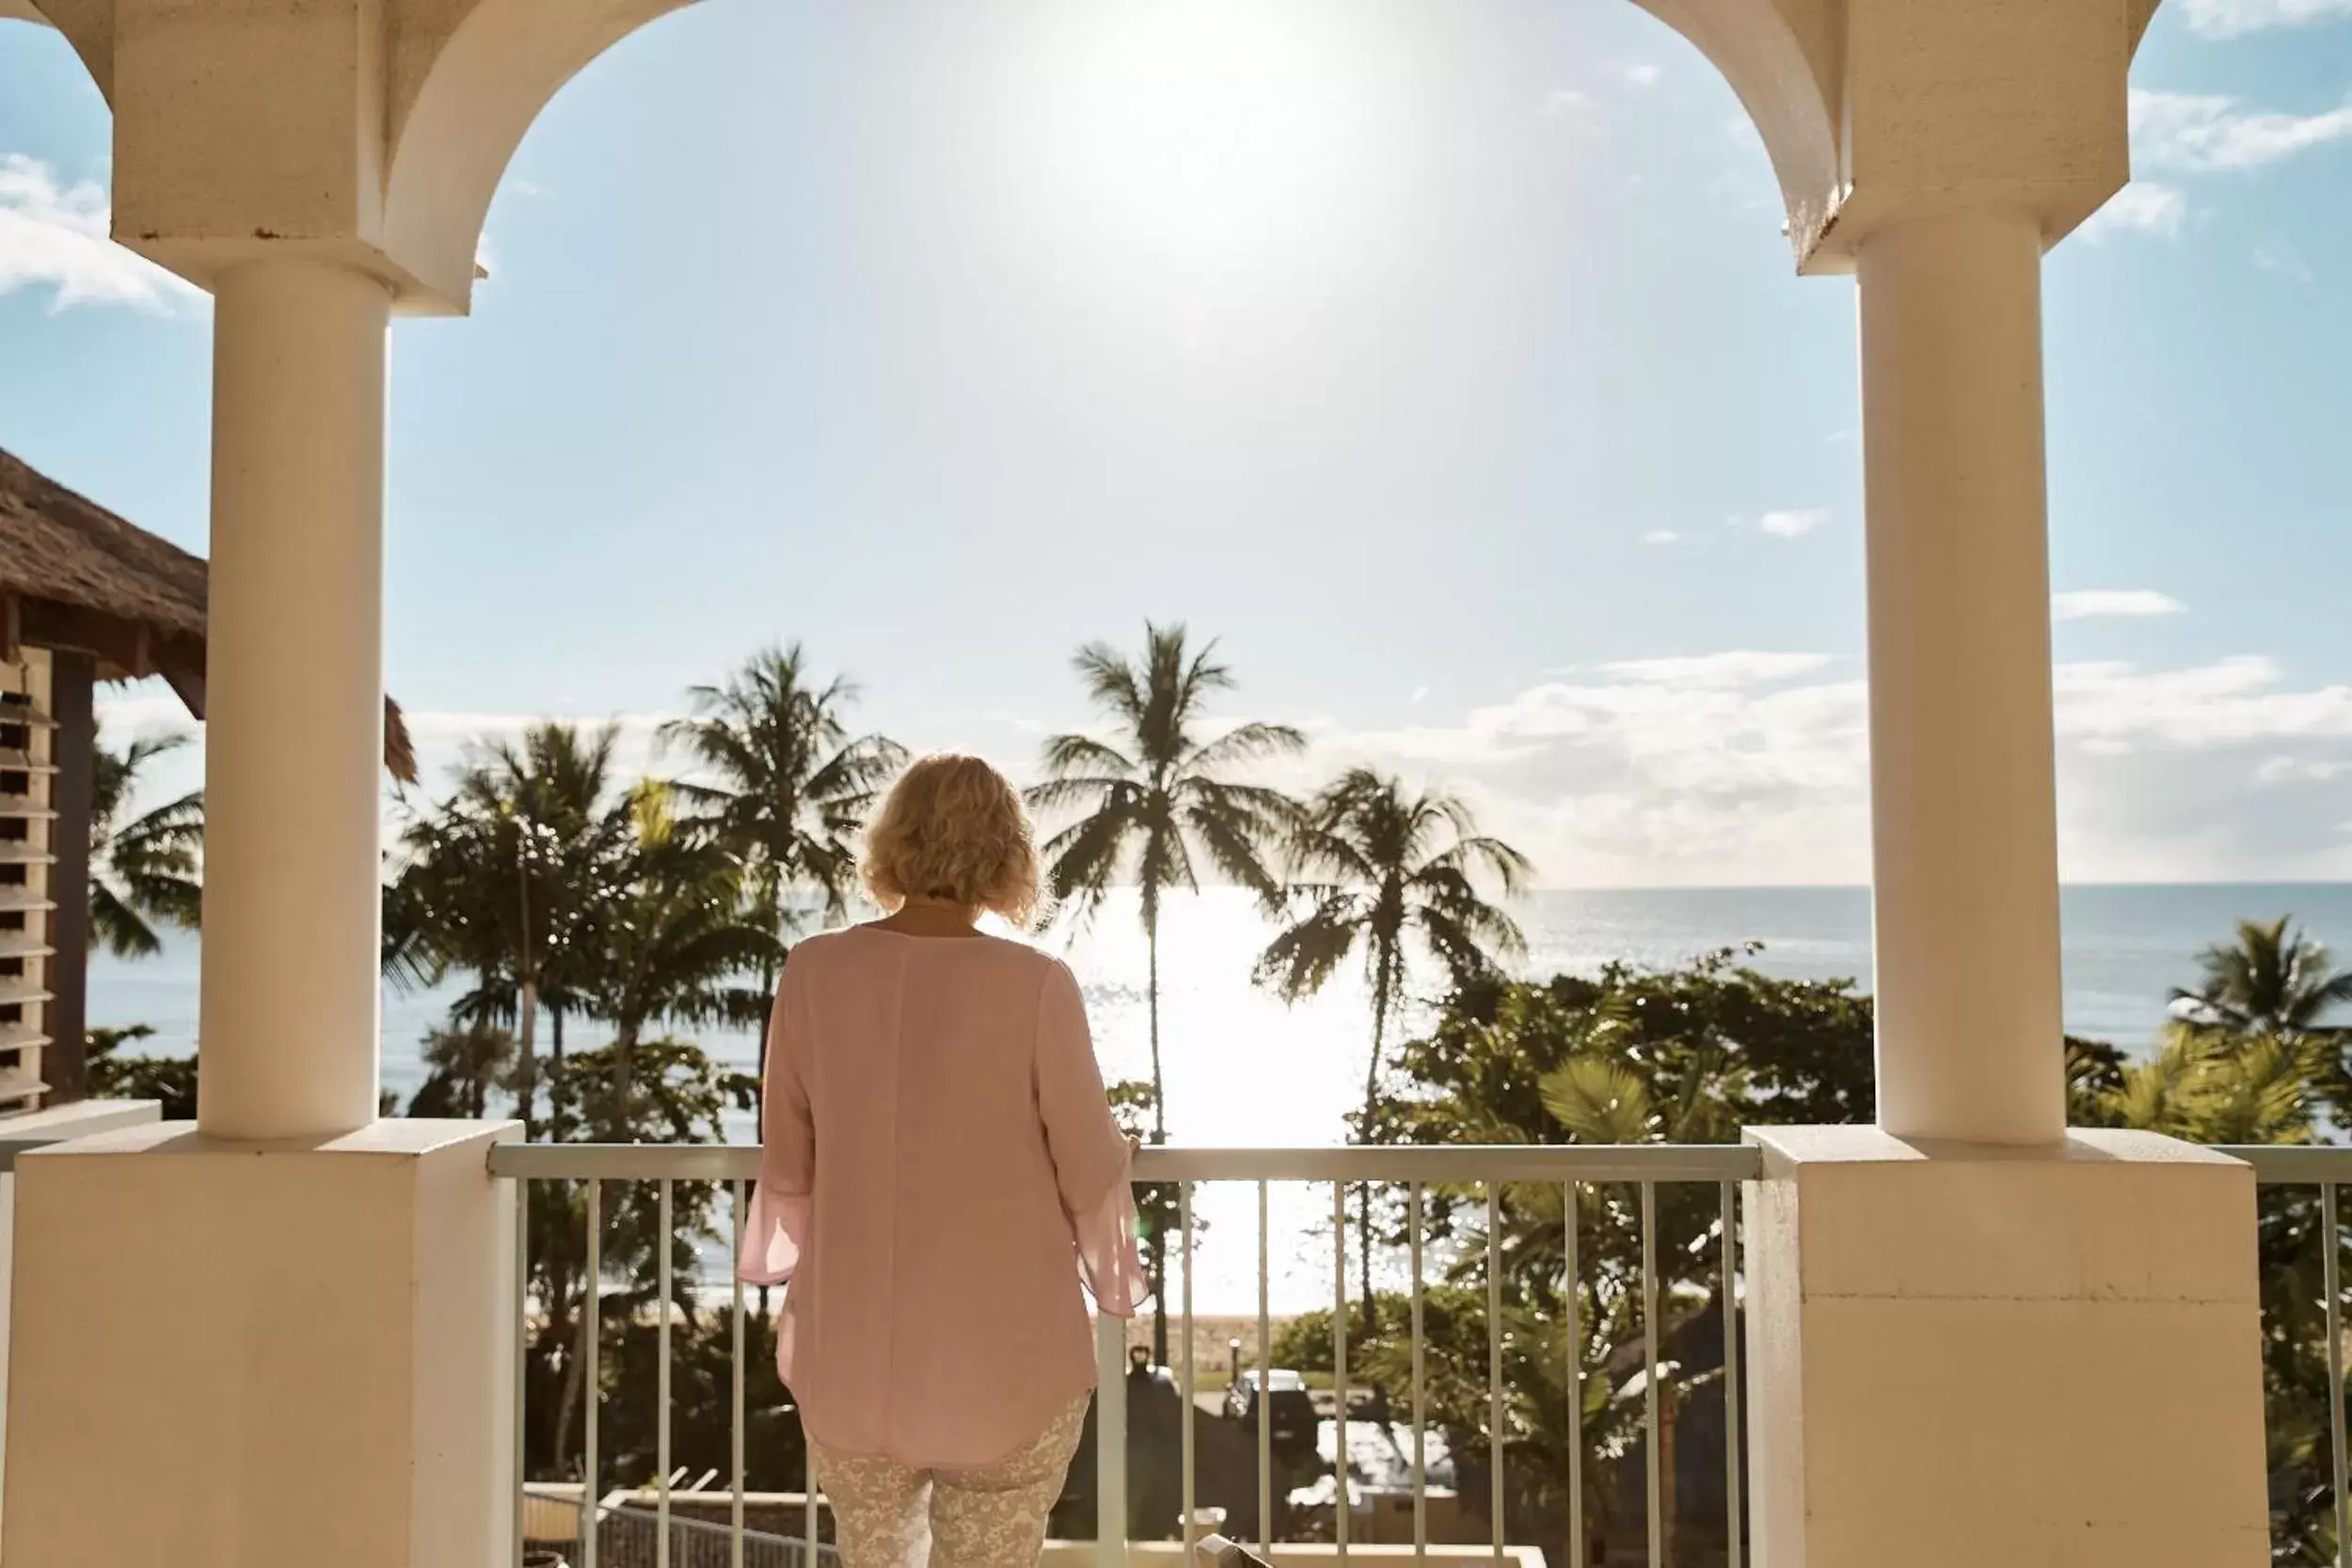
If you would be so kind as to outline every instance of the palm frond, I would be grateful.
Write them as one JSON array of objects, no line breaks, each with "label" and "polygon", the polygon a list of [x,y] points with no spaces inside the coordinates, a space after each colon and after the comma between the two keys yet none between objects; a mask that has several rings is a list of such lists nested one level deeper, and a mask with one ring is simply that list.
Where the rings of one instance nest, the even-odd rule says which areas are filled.
[{"label": "palm frond", "polygon": [[1303,918],[1277,934],[1255,963],[1254,982],[1280,996],[1286,1002],[1295,1003],[1319,991],[1366,936],[1366,910],[1362,900],[1353,894],[1334,891],[1318,902]]},{"label": "palm frond", "polygon": [[1650,1141],[1655,1132],[1654,1114],[1647,1086],[1636,1072],[1620,1061],[1579,1055],[1542,1078],[1539,1092],[1546,1110],[1579,1142],[1597,1144],[1631,1144]]}]

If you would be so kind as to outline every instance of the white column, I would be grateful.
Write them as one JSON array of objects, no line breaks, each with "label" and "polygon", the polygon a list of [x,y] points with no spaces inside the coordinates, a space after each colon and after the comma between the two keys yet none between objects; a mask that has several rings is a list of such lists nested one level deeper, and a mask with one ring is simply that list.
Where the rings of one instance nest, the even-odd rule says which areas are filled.
[{"label": "white column", "polygon": [[1879,1125],[1897,1136],[2025,1146],[2061,1139],[2065,1117],[2053,754],[2040,306],[2041,234],[2027,213],[1974,212],[1901,221],[1865,240],[1858,251],[1867,512]]},{"label": "white column", "polygon": [[213,493],[207,690],[207,839],[203,906],[199,1119],[205,1133],[245,1139],[311,1138],[351,1132],[374,1118],[378,1081],[379,778],[382,752],[381,599],[385,349],[390,295],[377,280],[329,263],[292,258],[248,262],[224,273],[215,289]]}]

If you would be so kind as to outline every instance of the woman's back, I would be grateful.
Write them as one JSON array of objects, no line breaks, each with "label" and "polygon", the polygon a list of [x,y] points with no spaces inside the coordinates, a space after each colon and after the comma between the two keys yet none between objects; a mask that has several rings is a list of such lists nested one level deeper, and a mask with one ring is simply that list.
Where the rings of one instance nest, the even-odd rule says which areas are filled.
[{"label": "woman's back", "polygon": [[1113,1312],[1134,1309],[1133,1241],[1122,1232],[1129,1148],[1108,1117],[1075,980],[1061,962],[1020,944],[983,936],[915,936],[866,926],[804,941],[787,962],[771,1029],[763,1173],[745,1259],[749,1278],[789,1278],[778,1362],[818,1439],[832,1448],[930,1467],[984,1465],[1016,1449],[1092,1382],[1092,1344],[1076,1275],[1083,1269]]}]

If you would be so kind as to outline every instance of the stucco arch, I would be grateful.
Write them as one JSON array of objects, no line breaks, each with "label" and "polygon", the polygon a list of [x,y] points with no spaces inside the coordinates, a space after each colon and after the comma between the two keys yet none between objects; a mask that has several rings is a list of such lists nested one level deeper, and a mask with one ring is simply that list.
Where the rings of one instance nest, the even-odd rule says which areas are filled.
[{"label": "stucco arch", "polygon": [[414,0],[399,12],[391,40],[387,103],[388,141],[382,217],[383,244],[437,298],[462,311],[470,296],[476,245],[497,182],[532,123],[563,86],[612,45],[691,0]]},{"label": "stucco arch", "polygon": [[1841,7],[1836,0],[1633,0],[1695,46],[1732,87],[1762,138],[1782,193],[1792,248],[1802,261],[1845,194],[1836,107],[1842,63]]},{"label": "stucco arch", "polygon": [[112,103],[113,0],[0,0],[0,21],[16,20],[50,26],[64,36],[111,106]]},{"label": "stucco arch", "polygon": [[[565,83],[612,44],[691,0],[412,0],[397,13],[390,63],[382,244],[434,297],[462,310],[469,297],[476,242],[498,181],[535,118]],[[1833,110],[1838,36],[1834,0],[1634,0],[1688,39],[1726,78],[1760,132],[1782,189],[1792,243],[1801,257],[1836,208],[1839,191],[1838,144]],[[53,4],[103,4],[103,0],[45,0]]]}]

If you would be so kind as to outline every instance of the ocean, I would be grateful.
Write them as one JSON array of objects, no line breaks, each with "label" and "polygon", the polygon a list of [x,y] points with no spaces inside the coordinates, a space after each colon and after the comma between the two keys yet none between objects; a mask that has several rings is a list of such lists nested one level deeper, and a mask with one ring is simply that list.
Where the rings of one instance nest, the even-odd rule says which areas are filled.
[{"label": "ocean", "polygon": [[[1164,914],[1161,948],[1163,1043],[1171,1141],[1219,1146],[1317,1145],[1343,1140],[1344,1114],[1359,1102],[1370,1026],[1360,977],[1343,971],[1323,995],[1292,1008],[1251,986],[1248,974],[1268,928],[1242,893],[1221,888],[1171,900]],[[1523,974],[1589,973],[1610,958],[1666,967],[1716,948],[1758,942],[1757,968],[1790,978],[1855,978],[1867,989],[1870,969],[1869,903],[1867,888],[1749,888],[1541,892],[1516,910],[1529,941]],[[2074,886],[2062,897],[2066,1020],[2068,1032],[2144,1050],[2162,1022],[2170,988],[2195,983],[2197,952],[2230,936],[2237,919],[2291,916],[2352,958],[2352,883]],[[1145,950],[1131,895],[1107,906],[1087,931],[1042,939],[1069,958],[1084,984],[1107,1078],[1149,1075]],[[194,938],[174,938],[159,957],[133,962],[102,958],[92,963],[88,1014],[93,1024],[149,1023],[158,1032],[150,1049],[178,1053],[193,1048],[197,1016],[197,951]],[[1197,1206],[1206,1223],[1196,1299],[1201,1312],[1255,1311],[1255,1199],[1245,1188],[1207,1188]],[[1278,1237],[1322,1231],[1323,1246],[1277,1245],[1276,1311],[1330,1300],[1327,1195],[1278,1189],[1273,1221]],[[446,1013],[447,995],[386,990],[382,1082],[405,1099],[421,1079],[416,1044]],[[706,1049],[749,1069],[756,1049],[752,1035],[703,1032]],[[733,1140],[754,1137],[748,1117],[728,1127]],[[596,1044],[594,1029],[574,1025],[575,1044]]]}]

